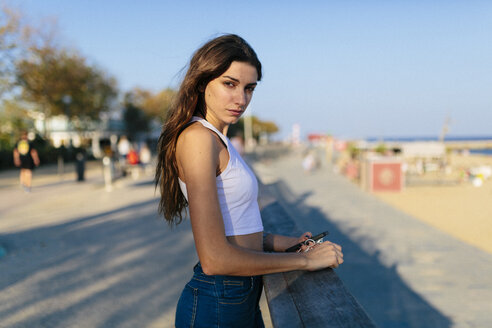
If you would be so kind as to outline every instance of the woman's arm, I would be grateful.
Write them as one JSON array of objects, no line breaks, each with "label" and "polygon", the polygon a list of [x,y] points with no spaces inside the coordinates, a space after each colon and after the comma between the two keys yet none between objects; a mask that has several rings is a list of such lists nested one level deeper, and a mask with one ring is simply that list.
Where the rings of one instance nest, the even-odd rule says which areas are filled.
[{"label": "woman's arm", "polygon": [[181,176],[187,187],[190,218],[197,252],[204,272],[210,275],[237,275],[246,276],[288,271],[300,269],[315,270],[327,267],[336,267],[344,261],[340,246],[330,243],[319,244],[308,253],[267,253],[250,250],[232,244],[227,241],[216,186],[216,172],[219,162],[220,145],[213,134],[206,128],[196,125],[191,126],[182,133],[178,140],[176,153]]},{"label": "woman's arm", "polygon": [[265,233],[263,240],[264,251],[283,252],[288,248],[292,246],[308,239],[313,235],[309,232],[305,232],[299,237],[292,237],[275,234]]}]

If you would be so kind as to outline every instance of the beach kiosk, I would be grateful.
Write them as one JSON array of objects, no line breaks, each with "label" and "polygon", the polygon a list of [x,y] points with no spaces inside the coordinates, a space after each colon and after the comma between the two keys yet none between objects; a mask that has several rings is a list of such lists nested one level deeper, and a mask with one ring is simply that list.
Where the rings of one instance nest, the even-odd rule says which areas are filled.
[{"label": "beach kiosk", "polygon": [[381,191],[398,192],[402,191],[404,187],[404,174],[402,170],[402,163],[401,159],[394,157],[371,157],[367,158],[361,171],[361,179],[364,189],[370,192],[379,192]]}]

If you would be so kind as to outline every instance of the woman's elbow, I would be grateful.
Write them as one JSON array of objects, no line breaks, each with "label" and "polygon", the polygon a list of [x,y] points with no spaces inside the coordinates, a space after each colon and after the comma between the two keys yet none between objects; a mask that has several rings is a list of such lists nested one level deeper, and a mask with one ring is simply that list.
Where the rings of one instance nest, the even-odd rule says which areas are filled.
[{"label": "woman's elbow", "polygon": [[203,273],[205,273],[207,275],[217,275],[216,271],[214,270],[214,266],[211,264],[210,263],[201,261],[201,265]]},{"label": "woman's elbow", "polygon": [[228,256],[224,254],[216,254],[209,256],[201,256],[200,261],[202,268],[203,272],[207,275],[226,275],[229,273],[228,269],[230,269],[230,265],[228,265],[227,261],[223,261]]},{"label": "woman's elbow", "polygon": [[212,259],[207,259],[209,260],[202,260],[200,261],[202,269],[203,272],[207,275],[219,275],[224,274],[221,269],[220,266],[221,265]]}]

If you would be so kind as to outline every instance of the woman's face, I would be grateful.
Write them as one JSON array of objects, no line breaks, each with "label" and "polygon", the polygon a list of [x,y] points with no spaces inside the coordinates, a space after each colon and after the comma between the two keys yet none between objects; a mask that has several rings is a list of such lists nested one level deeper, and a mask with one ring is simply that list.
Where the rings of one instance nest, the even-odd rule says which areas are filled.
[{"label": "woman's face", "polygon": [[227,70],[222,75],[208,83],[206,87],[204,96],[206,108],[206,115],[205,119],[222,131],[228,125],[237,122],[247,107],[252,98],[253,92],[257,84],[257,71],[255,67],[248,63],[234,61]]}]

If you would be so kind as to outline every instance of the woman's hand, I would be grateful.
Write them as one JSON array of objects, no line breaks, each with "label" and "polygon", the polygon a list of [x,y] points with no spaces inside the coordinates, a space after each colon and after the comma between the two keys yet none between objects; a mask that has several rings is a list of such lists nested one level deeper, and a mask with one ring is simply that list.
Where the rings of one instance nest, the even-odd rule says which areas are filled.
[{"label": "woman's hand", "polygon": [[[312,233],[310,232],[305,232],[300,236],[294,244],[298,244],[299,243],[304,242],[309,239],[312,238]],[[309,246],[307,245],[302,245],[300,249],[300,252],[303,252],[307,250]]]},{"label": "woman's hand", "polygon": [[336,268],[343,263],[343,255],[341,246],[331,242],[327,241],[322,243],[313,245],[308,252],[303,253],[308,260],[308,264],[306,269],[310,271],[314,271],[322,269],[328,267],[332,268]]}]

